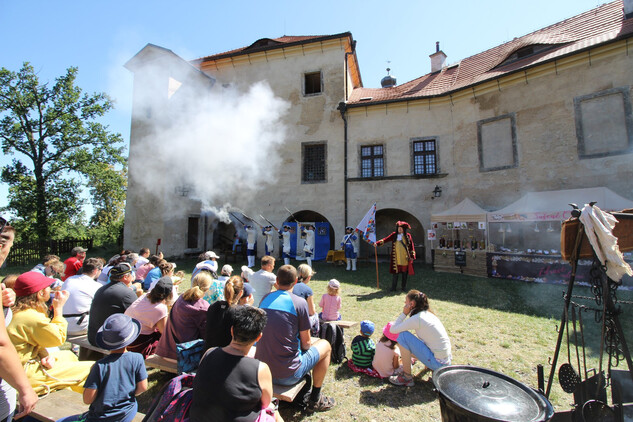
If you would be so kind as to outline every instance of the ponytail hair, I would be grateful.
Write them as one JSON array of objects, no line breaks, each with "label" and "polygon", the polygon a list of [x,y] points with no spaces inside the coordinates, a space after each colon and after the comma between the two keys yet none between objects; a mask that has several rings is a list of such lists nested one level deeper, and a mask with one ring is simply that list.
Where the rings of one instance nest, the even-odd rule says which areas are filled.
[{"label": "ponytail hair", "polygon": [[407,295],[407,299],[415,302],[415,305],[411,311],[410,310],[409,316],[413,316],[418,313],[423,311],[427,311],[432,312],[429,305],[428,298],[425,293],[421,292],[417,290],[410,290]]},{"label": "ponytail hair", "polygon": [[225,300],[228,302],[229,306],[233,306],[237,304],[242,295],[244,288],[244,282],[240,276],[235,275],[230,277],[225,283],[224,294]]},{"label": "ponytail hair", "polygon": [[206,291],[209,290],[211,284],[213,280],[212,276],[208,272],[200,271],[192,280],[192,287],[182,294],[182,299],[190,303],[194,303],[203,297]]}]

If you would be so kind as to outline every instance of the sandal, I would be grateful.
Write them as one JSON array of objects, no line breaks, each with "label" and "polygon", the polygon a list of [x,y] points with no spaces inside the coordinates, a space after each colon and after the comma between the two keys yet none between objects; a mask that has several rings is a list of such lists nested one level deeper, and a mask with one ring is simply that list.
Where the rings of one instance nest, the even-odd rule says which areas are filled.
[{"label": "sandal", "polygon": [[335,402],[334,398],[328,397],[321,395],[318,401],[314,402],[309,400],[306,410],[308,413],[328,411],[335,406]]}]

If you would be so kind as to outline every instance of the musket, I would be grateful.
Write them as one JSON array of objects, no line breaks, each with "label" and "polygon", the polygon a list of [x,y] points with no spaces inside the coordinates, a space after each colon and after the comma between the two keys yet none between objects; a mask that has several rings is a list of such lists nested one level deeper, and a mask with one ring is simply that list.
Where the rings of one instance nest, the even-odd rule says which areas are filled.
[{"label": "musket", "polygon": [[272,222],[262,215],[260,213],[260,217],[270,224],[276,231],[280,231],[279,230]]},{"label": "musket", "polygon": [[229,214],[237,220],[243,225],[246,225],[243,221],[232,212],[229,212]]},{"label": "musket", "polygon": [[259,223],[244,213],[240,211],[245,218],[251,221],[256,224],[261,228],[263,228],[263,226]]},{"label": "musket", "polygon": [[296,223],[300,224],[299,222],[294,215],[288,208],[284,206],[285,210],[289,213]]}]

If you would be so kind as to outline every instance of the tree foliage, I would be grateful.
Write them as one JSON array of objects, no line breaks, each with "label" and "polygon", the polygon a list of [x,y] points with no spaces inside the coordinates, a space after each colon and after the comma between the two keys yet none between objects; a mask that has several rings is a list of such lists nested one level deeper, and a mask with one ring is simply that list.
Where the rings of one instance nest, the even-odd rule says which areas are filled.
[{"label": "tree foliage", "polygon": [[17,227],[22,234],[42,240],[83,234],[86,230],[83,219],[81,194],[86,186],[90,189],[90,198],[95,214],[91,222],[92,229],[119,230],[106,225],[121,225],[126,184],[126,163],[121,135],[109,133],[107,127],[96,121],[114,106],[105,93],[84,94],[75,84],[78,69],[74,67],[67,69],[66,74],[57,78],[54,84],[40,83],[37,74],[28,62],[17,72],[0,68],[0,138],[4,155],[13,157],[12,163],[2,168],[1,180],[9,185],[8,209],[18,216]]}]

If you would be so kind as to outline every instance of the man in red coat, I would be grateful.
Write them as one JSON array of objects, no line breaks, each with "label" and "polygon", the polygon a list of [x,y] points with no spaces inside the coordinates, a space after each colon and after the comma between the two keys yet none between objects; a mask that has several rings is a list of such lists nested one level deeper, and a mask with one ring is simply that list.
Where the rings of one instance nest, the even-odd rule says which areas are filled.
[{"label": "man in red coat", "polygon": [[390,235],[376,242],[376,246],[381,246],[386,242],[392,242],[390,258],[390,267],[389,271],[393,274],[393,278],[391,291],[396,291],[398,278],[398,274],[402,274],[402,282],[401,287],[402,291],[406,291],[406,286],[408,275],[414,275],[413,262],[416,258],[415,249],[412,237],[406,230],[411,229],[410,225],[404,221],[398,221],[396,224],[396,231],[391,233]]}]

